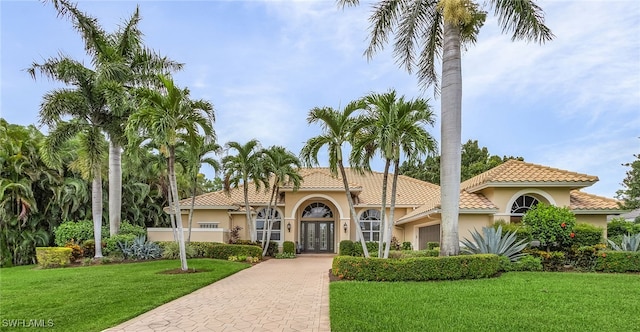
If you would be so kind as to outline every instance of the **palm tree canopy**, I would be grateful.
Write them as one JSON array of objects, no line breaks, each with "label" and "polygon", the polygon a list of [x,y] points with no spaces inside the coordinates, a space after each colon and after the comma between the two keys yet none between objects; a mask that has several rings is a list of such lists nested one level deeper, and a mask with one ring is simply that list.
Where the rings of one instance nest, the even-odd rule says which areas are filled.
[{"label": "palm tree canopy", "polygon": [[361,116],[355,113],[364,110],[365,104],[360,100],[348,103],[343,110],[339,111],[330,107],[314,108],[310,111],[307,120],[308,124],[319,123],[323,131],[321,135],[309,139],[301,150],[300,158],[305,166],[311,166],[318,165],[318,155],[320,150],[325,146],[327,147],[329,156],[329,169],[333,175],[338,175],[338,162],[342,163],[342,147],[344,143],[349,142],[354,132],[359,130],[358,125],[362,122],[358,120]]},{"label": "palm tree canopy", "polygon": [[225,156],[222,160],[224,175],[224,188],[227,192],[231,187],[237,187],[242,183],[247,191],[249,180],[253,180],[256,190],[260,190],[261,186],[266,184],[262,169],[260,144],[258,140],[253,139],[244,144],[232,141],[225,144],[226,151],[235,150],[237,154]]},{"label": "palm tree canopy", "polygon": [[[416,71],[420,83],[424,88],[434,84],[437,92],[439,77],[436,72],[437,61],[442,58],[443,36],[443,25],[445,21],[455,24],[460,30],[460,36],[463,43],[474,43],[478,34],[486,19],[486,13],[479,4],[471,0],[383,0],[373,4],[373,11],[369,19],[371,35],[365,54],[369,60],[379,51],[383,50],[385,46],[393,36],[394,55],[399,65],[410,73]],[[533,0],[490,0],[482,4],[497,17],[503,32],[512,34],[512,40],[524,40],[542,43],[551,40],[554,36],[550,30],[544,23],[544,12]],[[337,0],[340,7],[359,5],[359,0]]]},{"label": "palm tree canopy", "polygon": [[288,151],[283,146],[273,146],[263,151],[263,162],[265,170],[274,177],[274,185],[279,187],[288,184],[292,184],[294,190],[298,189],[302,181],[302,178],[298,171],[302,165],[300,160],[292,152]]}]

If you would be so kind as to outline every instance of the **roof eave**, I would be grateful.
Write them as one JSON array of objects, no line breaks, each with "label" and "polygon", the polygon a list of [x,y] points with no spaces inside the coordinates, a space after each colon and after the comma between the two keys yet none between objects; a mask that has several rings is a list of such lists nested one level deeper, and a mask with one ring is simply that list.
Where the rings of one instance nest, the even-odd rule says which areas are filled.
[{"label": "roof eave", "polygon": [[572,212],[577,215],[582,215],[597,214],[606,215],[619,214],[624,213],[624,211],[617,209],[572,209]]},{"label": "roof eave", "polygon": [[470,193],[472,193],[488,188],[500,188],[525,187],[534,187],[557,188],[569,188],[573,189],[584,188],[592,185],[597,181],[568,181],[558,182],[547,181],[543,182],[489,182],[483,183],[479,185],[470,187],[463,189]]},{"label": "roof eave", "polygon": [[482,209],[484,208],[469,209],[465,209],[461,208],[459,211],[460,214],[494,214],[499,212],[499,209],[495,208],[490,208]]},{"label": "roof eave", "polygon": [[420,213],[419,213],[413,216],[406,218],[402,218],[395,223],[396,227],[398,225],[402,225],[408,223],[427,217],[432,214],[439,213],[440,213],[440,209],[436,208]]}]

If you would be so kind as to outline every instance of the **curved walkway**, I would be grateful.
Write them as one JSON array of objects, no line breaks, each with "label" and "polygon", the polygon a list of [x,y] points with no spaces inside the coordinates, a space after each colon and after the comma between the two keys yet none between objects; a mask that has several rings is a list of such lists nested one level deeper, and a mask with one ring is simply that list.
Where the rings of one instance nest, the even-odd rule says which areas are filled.
[{"label": "curved walkway", "polygon": [[328,271],[331,267],[333,255],[303,255],[293,259],[271,259],[244,270],[150,311],[105,331],[277,331],[310,331],[321,332],[330,331],[329,314],[329,282]]}]

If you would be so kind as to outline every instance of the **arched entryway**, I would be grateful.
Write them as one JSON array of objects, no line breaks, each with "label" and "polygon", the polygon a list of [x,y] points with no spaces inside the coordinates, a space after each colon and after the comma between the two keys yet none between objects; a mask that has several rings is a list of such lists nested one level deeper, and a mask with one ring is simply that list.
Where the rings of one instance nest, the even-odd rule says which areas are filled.
[{"label": "arched entryway", "polygon": [[330,206],[324,202],[311,202],[305,206],[300,213],[300,245],[302,253],[334,253],[335,245],[335,220],[334,213]]}]

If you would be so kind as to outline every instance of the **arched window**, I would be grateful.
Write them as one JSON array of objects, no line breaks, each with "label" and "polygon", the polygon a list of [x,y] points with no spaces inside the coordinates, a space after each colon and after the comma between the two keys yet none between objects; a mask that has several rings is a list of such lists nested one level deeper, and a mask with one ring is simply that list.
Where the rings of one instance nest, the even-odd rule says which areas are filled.
[{"label": "arched window", "polygon": [[532,196],[528,195],[522,195],[516,199],[512,205],[511,210],[511,223],[516,223],[521,221],[524,214],[530,209],[535,206],[539,203],[538,199]]},{"label": "arched window", "polygon": [[360,216],[359,221],[363,236],[366,241],[379,241],[380,237],[380,210],[370,209],[363,212]]},{"label": "arched window", "polygon": [[329,218],[333,218],[333,214],[330,208],[326,205],[319,202],[309,204],[303,211],[302,214],[302,218],[316,218],[320,219]]},{"label": "arched window", "polygon": [[[281,228],[282,224],[282,219],[280,214],[278,210],[273,208],[270,210],[269,221],[272,225],[271,230],[271,234],[270,241],[280,241],[282,232]],[[257,240],[262,241],[264,231],[268,230],[268,228],[265,229],[267,218],[267,208],[264,208],[260,210],[259,209],[256,219]]]}]

